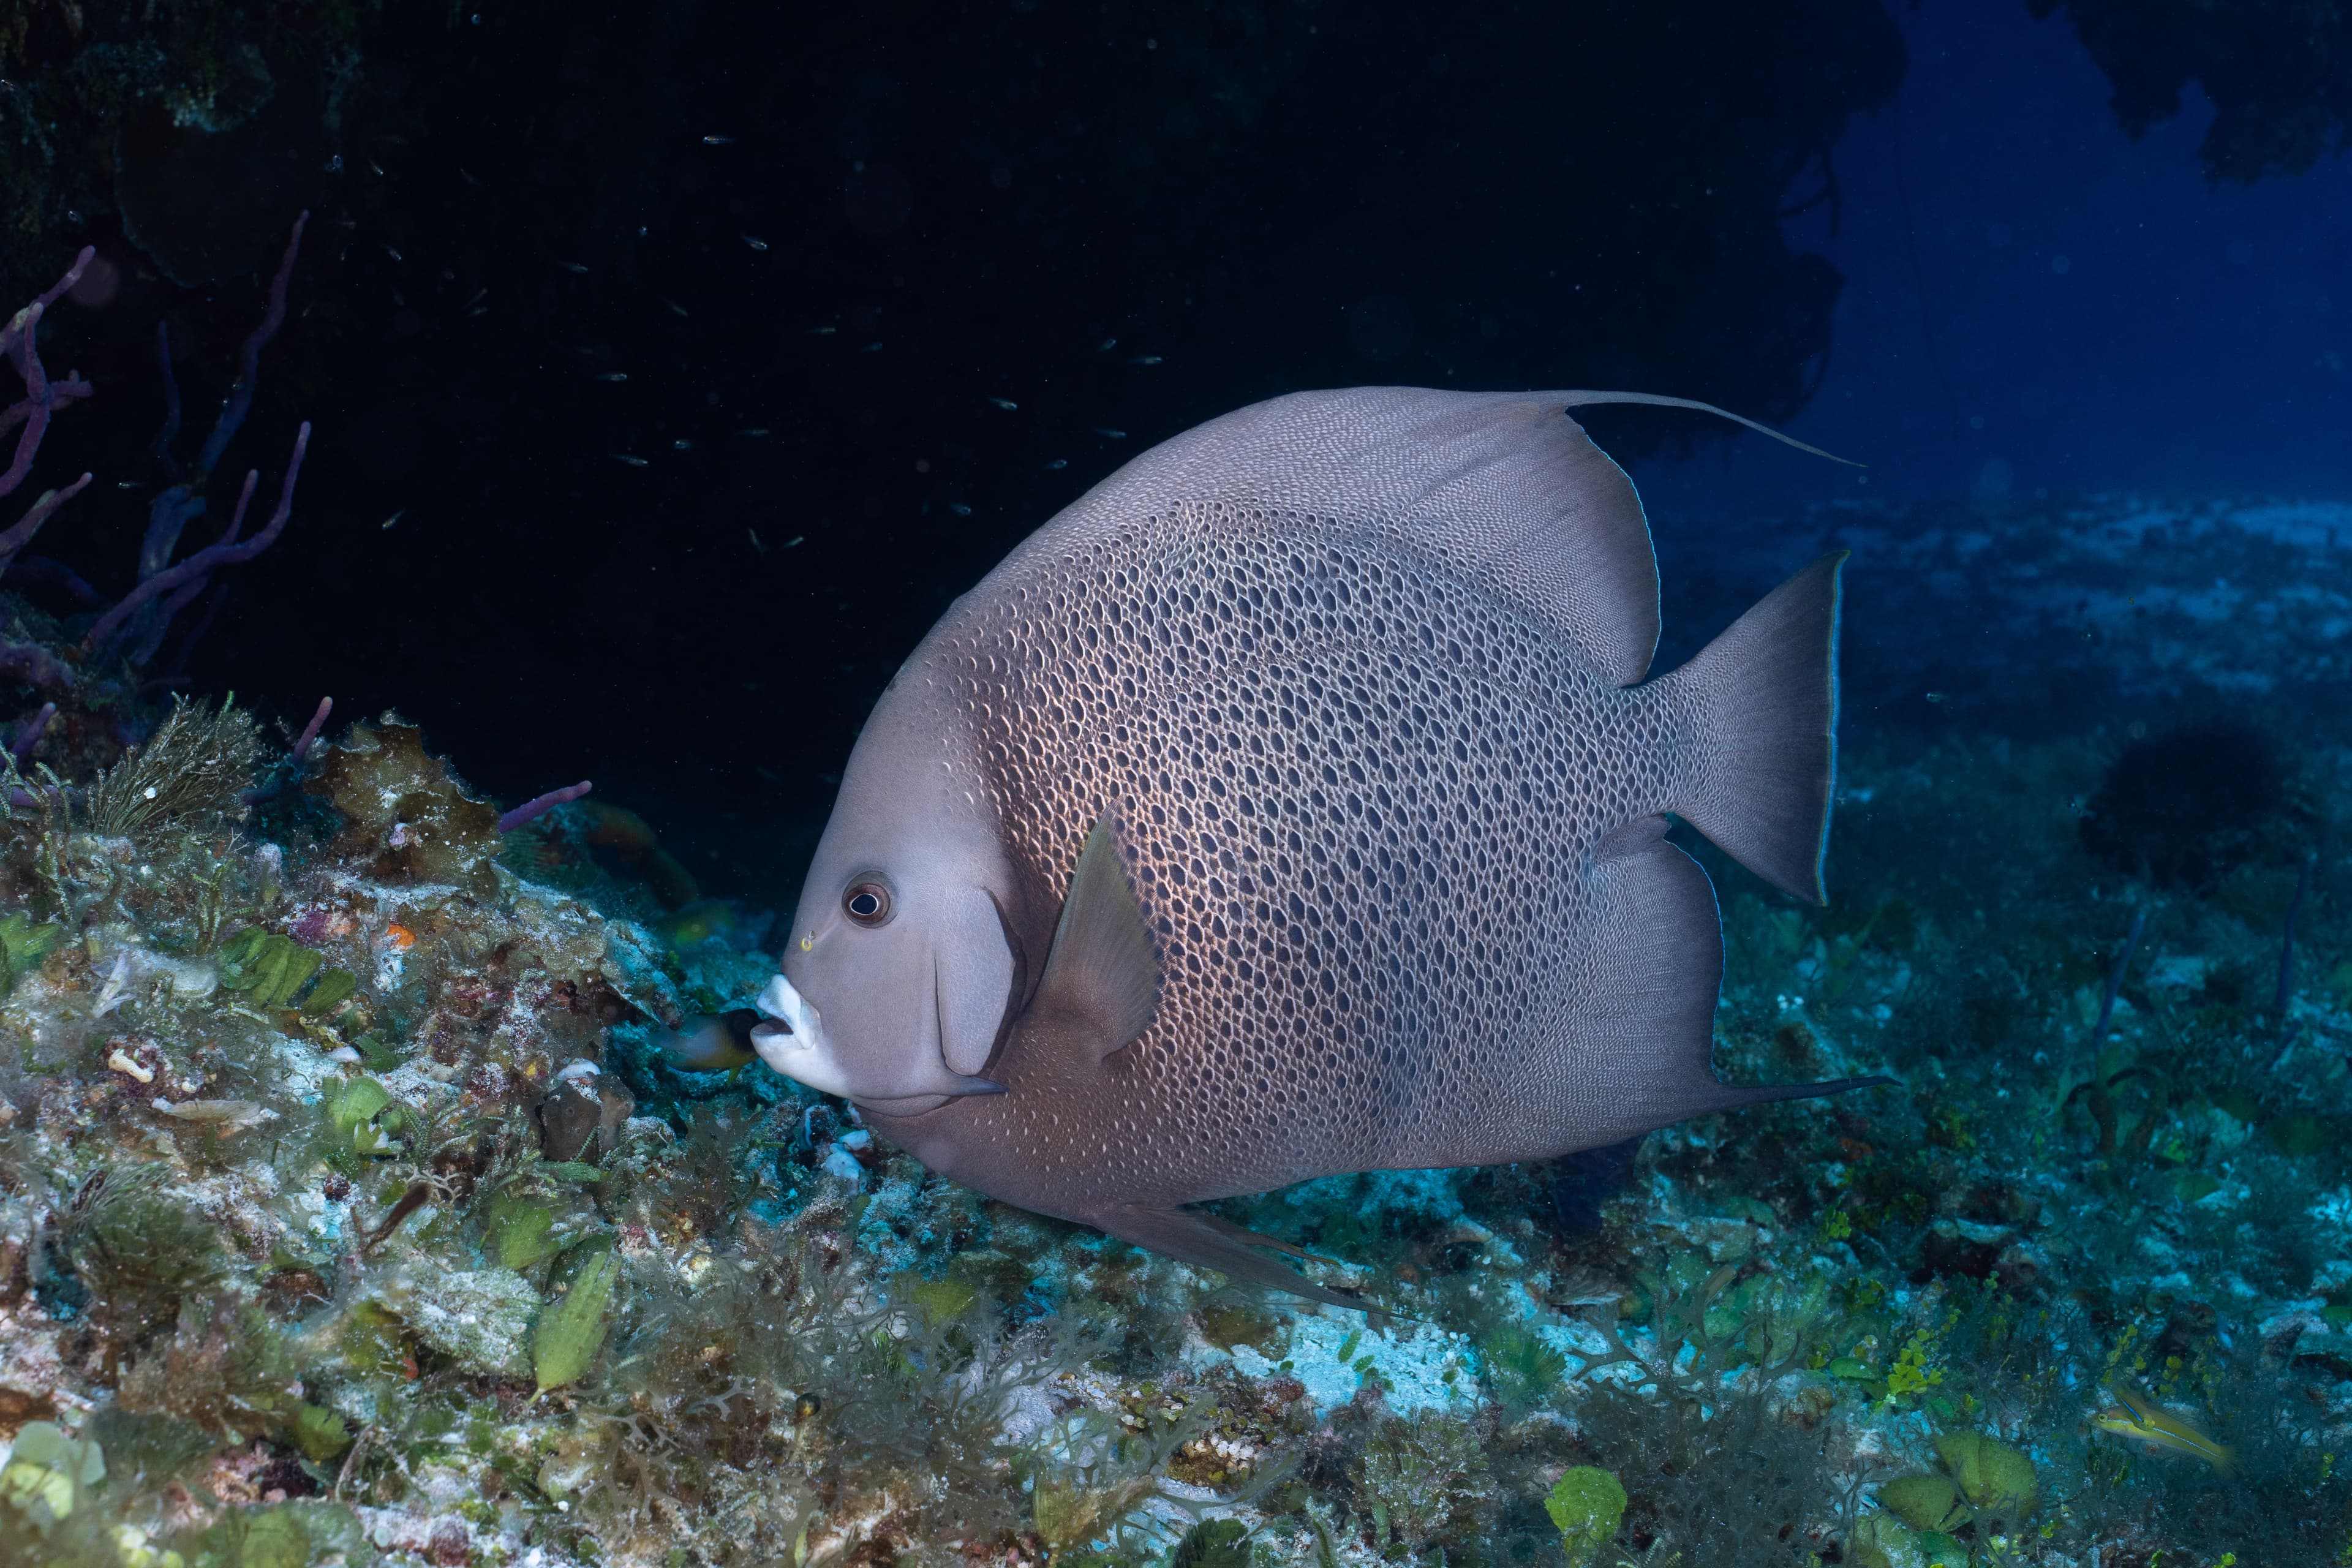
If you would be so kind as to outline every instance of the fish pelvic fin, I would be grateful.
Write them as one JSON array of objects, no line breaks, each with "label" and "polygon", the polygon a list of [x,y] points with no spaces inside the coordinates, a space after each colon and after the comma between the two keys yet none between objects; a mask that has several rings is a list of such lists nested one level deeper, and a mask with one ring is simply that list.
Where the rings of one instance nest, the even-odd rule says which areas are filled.
[{"label": "fish pelvic fin", "polygon": [[1254,1248],[1269,1248],[1303,1258],[1314,1256],[1291,1245],[1258,1234],[1216,1216],[1179,1209],[1125,1205],[1097,1212],[1090,1217],[1093,1224],[1113,1237],[1181,1261],[1219,1270],[1236,1281],[1244,1281],[1318,1303],[1375,1313],[1381,1310],[1376,1304],[1329,1290]]},{"label": "fish pelvic fin", "polygon": [[1685,793],[1668,806],[1743,866],[1788,892],[1816,904],[1827,902],[1822,876],[1834,793],[1838,637],[1842,599],[1841,573],[1848,553],[1841,550],[1817,560],[1768,595],[1689,662],[1659,683],[1698,722],[1685,769]]},{"label": "fish pelvic fin", "polygon": [[1901,1080],[1884,1075],[1869,1075],[1832,1080],[1790,1084],[1742,1085],[1718,1085],[1720,1103],[1703,1108],[1709,1110],[1741,1109],[1764,1104],[1829,1096],[1867,1088],[1885,1086],[1900,1087]]}]

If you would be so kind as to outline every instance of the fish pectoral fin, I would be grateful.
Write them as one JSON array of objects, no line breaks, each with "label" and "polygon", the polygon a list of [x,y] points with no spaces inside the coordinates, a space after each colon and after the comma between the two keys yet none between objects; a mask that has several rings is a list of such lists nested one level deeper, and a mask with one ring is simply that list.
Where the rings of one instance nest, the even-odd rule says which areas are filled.
[{"label": "fish pectoral fin", "polygon": [[1329,1290],[1253,1248],[1260,1246],[1307,1258],[1306,1251],[1250,1231],[1233,1223],[1194,1212],[1129,1205],[1105,1210],[1091,1216],[1093,1224],[1112,1236],[1178,1260],[1219,1270],[1235,1280],[1250,1282],[1322,1304],[1378,1313],[1376,1304]]},{"label": "fish pectoral fin", "polygon": [[1143,912],[1122,868],[1108,816],[1095,822],[1078,858],[1031,1011],[1087,1020],[1093,1026],[1085,1032],[1098,1058],[1108,1056],[1137,1037],[1153,1021],[1161,973]]}]

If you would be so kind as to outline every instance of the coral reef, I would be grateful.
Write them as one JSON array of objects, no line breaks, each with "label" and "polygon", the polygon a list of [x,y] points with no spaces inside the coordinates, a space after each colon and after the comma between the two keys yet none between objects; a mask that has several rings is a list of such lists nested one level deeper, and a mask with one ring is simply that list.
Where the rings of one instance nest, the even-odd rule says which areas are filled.
[{"label": "coral reef", "polygon": [[[1082,1230],[977,1200],[873,1142],[841,1105],[678,1045],[756,990],[771,963],[741,933],[677,924],[626,875],[547,856],[554,812],[509,834],[396,719],[275,759],[238,710],[189,703],[141,748],[77,784],[62,773],[9,819],[0,887],[16,984],[0,1009],[0,1420],[16,1439],[0,1482],[0,1560],[156,1565],[320,1560],[427,1563],[1465,1562],[2013,1563],[2321,1562],[2341,1549],[2351,1492],[2330,1461],[2352,1410],[2352,1212],[2341,1146],[2352,1007],[2337,858],[2324,855],[2303,907],[2291,1034],[2261,999],[2291,890],[2275,867],[2164,886],[2120,875],[2087,854],[2074,816],[2111,754],[2100,740],[1853,748],[1832,908],[1804,910],[1722,868],[1729,953],[1718,1050],[1742,1078],[1888,1069],[1905,1088],[1840,1104],[1701,1119],[1646,1140],[1586,1225],[1561,1223],[1542,1168],[1342,1177],[1227,1206],[1233,1218],[1338,1259],[1317,1267],[1381,1310],[1368,1316],[1259,1296]],[[2226,1470],[2101,1412],[2143,1386],[2150,1416],[2233,1451]],[[2305,771],[2314,835],[2344,814],[2340,738]],[[292,772],[303,784],[249,801],[247,780]],[[388,848],[407,822],[459,826]]]}]

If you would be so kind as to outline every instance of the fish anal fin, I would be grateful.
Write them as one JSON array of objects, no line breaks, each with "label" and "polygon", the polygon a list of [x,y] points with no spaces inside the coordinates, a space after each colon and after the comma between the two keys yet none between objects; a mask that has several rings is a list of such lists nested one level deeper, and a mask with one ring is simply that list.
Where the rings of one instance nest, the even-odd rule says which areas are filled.
[{"label": "fish anal fin", "polygon": [[1608,1142],[1703,1113],[1787,1100],[1815,1097],[1895,1080],[1867,1077],[1811,1084],[1737,1085],[1718,1081],[1713,1071],[1713,1023],[1723,965],[1720,920],[1712,885],[1696,861],[1662,837],[1663,822],[1649,817],[1627,824],[1603,838],[1594,852],[1594,880],[1601,898],[1601,923],[1612,933],[1600,983],[1575,1014],[1570,1031],[1574,1057],[1610,1113],[1599,1126],[1586,1130],[1596,1142]]},{"label": "fish anal fin", "polygon": [[1305,1251],[1213,1216],[1184,1210],[1129,1205],[1105,1210],[1089,1216],[1094,1224],[1111,1236],[1178,1260],[1218,1270],[1229,1277],[1322,1304],[1365,1311],[1377,1310],[1373,1304],[1328,1289],[1254,1248],[1264,1247],[1307,1258]]},{"label": "fish anal fin", "polygon": [[1082,1041],[1097,1061],[1120,1048],[1149,1027],[1156,1009],[1161,974],[1141,908],[1121,866],[1108,817],[1094,824],[1078,858],[1030,1012],[1059,1026],[1053,1033]]}]

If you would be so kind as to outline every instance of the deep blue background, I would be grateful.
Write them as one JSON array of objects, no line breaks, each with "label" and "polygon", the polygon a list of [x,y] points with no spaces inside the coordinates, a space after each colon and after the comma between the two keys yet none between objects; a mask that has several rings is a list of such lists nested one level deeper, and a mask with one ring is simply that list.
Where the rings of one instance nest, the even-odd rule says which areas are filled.
[{"label": "deep blue background", "polygon": [[[1895,11],[1910,47],[1910,70],[1893,107],[1853,123],[1834,151],[1846,208],[1834,238],[1818,213],[1797,221],[1804,237],[1845,272],[1828,379],[1790,433],[1871,466],[1866,477],[1832,473],[1755,438],[1694,460],[1646,462],[1636,472],[1654,515],[1703,530],[1747,510],[1864,492],[1897,499],[2129,491],[2156,495],[2278,494],[2352,500],[2352,159],[2326,158],[2308,174],[2244,184],[2208,182],[2194,156],[2212,110],[2193,90],[2180,114],[2133,142],[2108,111],[2109,85],[2063,21],[2035,22],[2021,6],[1932,5]],[[1917,267],[1906,242],[1906,184]]]}]

